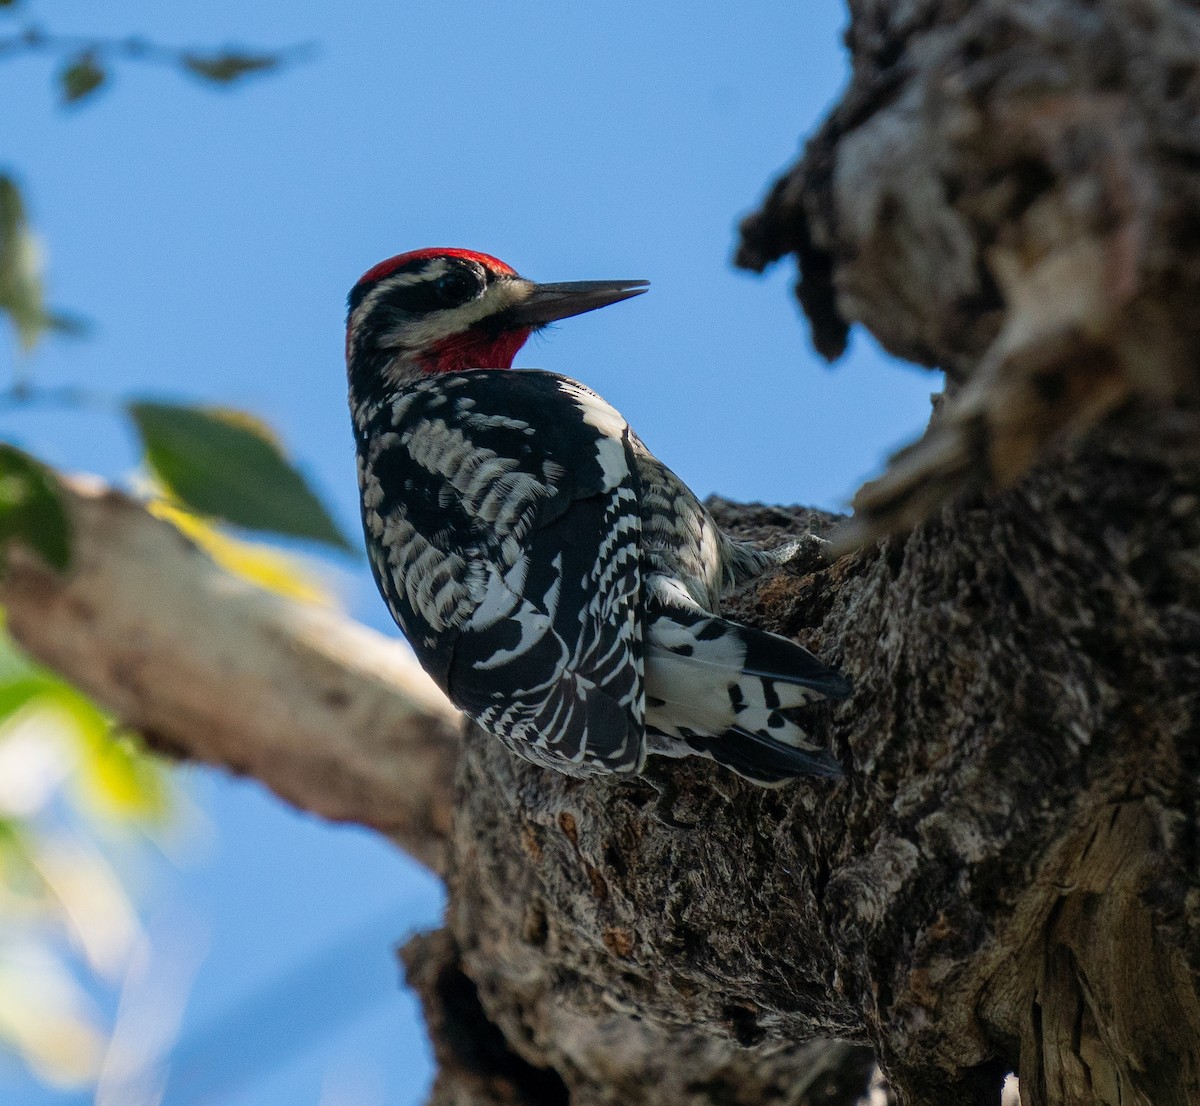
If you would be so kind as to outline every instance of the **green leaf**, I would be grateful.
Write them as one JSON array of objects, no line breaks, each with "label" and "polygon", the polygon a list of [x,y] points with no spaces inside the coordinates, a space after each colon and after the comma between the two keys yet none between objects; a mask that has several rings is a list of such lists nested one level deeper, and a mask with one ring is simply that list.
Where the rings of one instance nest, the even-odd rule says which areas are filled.
[{"label": "green leaf", "polygon": [[85,51],[72,61],[59,75],[65,103],[76,103],[92,95],[105,83],[107,75],[104,69],[99,65],[93,52]]},{"label": "green leaf", "polygon": [[57,689],[55,682],[50,678],[40,673],[11,679],[0,684],[0,724],[4,723],[21,709],[44,696],[54,694]]},{"label": "green leaf", "polygon": [[8,314],[12,320],[24,350],[31,349],[45,329],[47,316],[41,278],[41,256],[37,241],[28,224],[21,194],[15,182],[8,176],[0,175],[0,310]]},{"label": "green leaf", "polygon": [[266,425],[248,415],[233,410],[134,401],[128,408],[143,442],[150,467],[171,493],[190,509],[243,527],[316,540],[347,550],[353,548],[337,528],[301,474],[287,460]]},{"label": "green leaf", "polygon": [[271,55],[251,55],[228,51],[220,54],[206,55],[188,53],[183,55],[182,62],[186,70],[203,79],[211,82],[227,84],[253,73],[266,72],[279,66],[279,57]]},{"label": "green leaf", "polygon": [[60,571],[66,570],[70,560],[70,539],[69,524],[59,491],[48,470],[30,456],[6,443],[0,443],[0,548],[15,540],[23,541],[35,550],[52,567]]}]

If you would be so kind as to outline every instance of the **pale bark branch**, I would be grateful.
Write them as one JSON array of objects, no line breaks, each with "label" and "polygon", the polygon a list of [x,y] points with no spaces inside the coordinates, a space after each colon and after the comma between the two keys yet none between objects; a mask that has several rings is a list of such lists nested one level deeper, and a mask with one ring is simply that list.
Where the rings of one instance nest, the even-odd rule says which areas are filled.
[{"label": "pale bark branch", "polygon": [[62,482],[71,523],[74,552],[70,570],[61,577],[23,549],[14,549],[0,592],[12,635],[32,656],[61,673],[161,750],[255,776],[290,802],[329,818],[374,826],[432,868],[439,870],[452,813],[452,780],[460,746],[459,715],[420,669],[406,647],[331,610],[282,598],[228,574],[176,530],[125,495],[95,483],[75,479]]}]

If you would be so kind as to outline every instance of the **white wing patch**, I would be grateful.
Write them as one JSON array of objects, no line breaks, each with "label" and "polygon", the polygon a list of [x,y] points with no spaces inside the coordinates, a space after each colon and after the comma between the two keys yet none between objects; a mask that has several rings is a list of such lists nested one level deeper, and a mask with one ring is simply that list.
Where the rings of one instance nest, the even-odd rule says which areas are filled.
[{"label": "white wing patch", "polygon": [[620,441],[629,429],[624,418],[604,399],[577,381],[561,378],[559,382],[560,391],[572,398],[581,412],[584,422],[600,431],[606,439]]},{"label": "white wing patch", "polygon": [[[518,593],[514,594],[509,588],[509,582],[493,570],[490,574],[483,603],[466,625],[473,630],[485,630],[503,619],[514,623],[518,629],[518,641],[509,649],[498,649],[485,661],[477,662],[475,667],[483,671],[492,670],[508,664],[541,644],[548,635],[552,635],[561,582],[562,556],[558,555],[551,564],[555,573],[553,582],[539,605],[545,613]],[[505,601],[498,595],[500,591],[507,592],[513,601],[507,612],[497,618],[492,616],[492,612],[500,610]],[[555,675],[567,664],[567,651],[560,641],[560,661],[552,668]],[[522,692],[536,689],[523,687]]]},{"label": "white wing patch", "polygon": [[606,488],[615,488],[628,478],[629,466],[625,450],[625,439],[630,431],[625,419],[605,400],[578,382],[564,378],[559,381],[559,389],[571,398],[581,413],[584,423],[600,431],[600,435],[595,444],[597,460],[601,467]]}]

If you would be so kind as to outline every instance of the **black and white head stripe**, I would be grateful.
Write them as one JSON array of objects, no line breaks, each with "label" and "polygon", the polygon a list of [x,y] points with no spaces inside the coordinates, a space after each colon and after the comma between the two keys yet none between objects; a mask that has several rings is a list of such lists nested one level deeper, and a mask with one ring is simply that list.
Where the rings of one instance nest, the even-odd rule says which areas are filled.
[{"label": "black and white head stripe", "polygon": [[352,318],[364,304],[368,311],[373,304],[385,299],[402,309],[414,313],[419,313],[460,306],[482,293],[493,277],[484,267],[471,261],[441,257],[415,260],[385,276],[370,282],[360,281],[351,291],[348,298],[348,318]]},{"label": "black and white head stripe", "polygon": [[496,277],[517,276],[512,267],[492,256],[474,251],[450,248],[427,248],[394,256],[374,266],[359,278],[348,297],[348,316],[352,316],[368,296],[380,289],[426,286],[431,298],[424,307],[415,302],[410,310],[421,311],[466,302]]},{"label": "black and white head stripe", "polygon": [[414,260],[372,282],[360,281],[349,295],[348,329],[352,335],[369,330],[371,346],[418,351],[431,349],[437,342],[491,322],[497,330],[505,329],[506,312],[527,300],[537,286],[513,273],[498,273],[472,258],[438,257]]}]

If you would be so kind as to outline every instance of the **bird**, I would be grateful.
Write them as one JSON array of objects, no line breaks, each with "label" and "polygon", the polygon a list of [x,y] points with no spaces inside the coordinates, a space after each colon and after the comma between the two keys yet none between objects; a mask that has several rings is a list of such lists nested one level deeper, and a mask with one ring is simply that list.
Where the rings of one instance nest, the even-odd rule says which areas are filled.
[{"label": "bird", "polygon": [[365,540],[370,566],[384,602],[424,668],[458,708],[526,761],[578,778],[643,774],[648,756],[705,756],[758,785],[774,786],[798,776],[837,777],[842,767],[831,753],[812,744],[791,709],[850,694],[850,681],[795,642],[721,617],[721,596],[796,555],[798,542],[766,550],[727,537],[685,484],[649,451],[614,407],[575,379],[547,371],[511,367],[530,334],[564,319],[640,295],[649,287],[643,279],[534,283],[494,256],[460,248],[429,248],[398,254],[368,269],[349,292],[345,353]]}]

